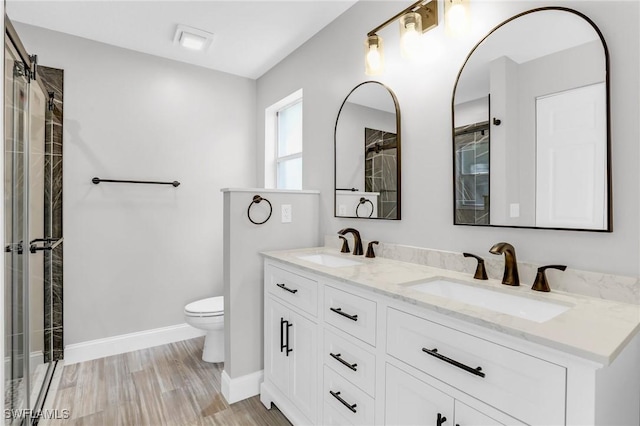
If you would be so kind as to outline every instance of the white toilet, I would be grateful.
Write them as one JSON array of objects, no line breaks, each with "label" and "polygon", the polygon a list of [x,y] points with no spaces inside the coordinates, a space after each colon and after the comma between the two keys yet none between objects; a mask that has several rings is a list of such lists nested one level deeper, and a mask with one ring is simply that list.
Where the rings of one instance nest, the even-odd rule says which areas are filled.
[{"label": "white toilet", "polygon": [[193,302],[185,306],[184,313],[186,323],[196,328],[207,331],[205,340],[202,358],[205,362],[217,363],[224,361],[224,296],[218,296],[204,299]]}]

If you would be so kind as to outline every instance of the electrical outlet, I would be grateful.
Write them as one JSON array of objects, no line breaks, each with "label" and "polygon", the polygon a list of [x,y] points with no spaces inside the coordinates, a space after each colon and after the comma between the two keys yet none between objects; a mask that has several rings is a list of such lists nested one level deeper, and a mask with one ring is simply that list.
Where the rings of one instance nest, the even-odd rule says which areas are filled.
[{"label": "electrical outlet", "polygon": [[288,223],[292,222],[292,206],[289,204],[284,204],[286,205],[281,205],[281,222],[284,223]]}]

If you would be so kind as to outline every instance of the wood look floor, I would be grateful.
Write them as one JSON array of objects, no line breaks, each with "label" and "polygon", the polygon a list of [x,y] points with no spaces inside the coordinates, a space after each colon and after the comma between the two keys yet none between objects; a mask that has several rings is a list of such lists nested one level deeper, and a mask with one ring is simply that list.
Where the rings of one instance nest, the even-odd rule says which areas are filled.
[{"label": "wood look floor", "polygon": [[139,425],[159,426],[164,425],[290,425],[288,421],[276,407],[268,410],[260,403],[258,395],[230,406],[221,395],[221,376],[223,365],[203,362],[201,356],[204,337],[76,364],[65,366],[53,405],[56,410],[70,409],[69,420],[42,420],[38,425],[88,425],[92,426]]}]

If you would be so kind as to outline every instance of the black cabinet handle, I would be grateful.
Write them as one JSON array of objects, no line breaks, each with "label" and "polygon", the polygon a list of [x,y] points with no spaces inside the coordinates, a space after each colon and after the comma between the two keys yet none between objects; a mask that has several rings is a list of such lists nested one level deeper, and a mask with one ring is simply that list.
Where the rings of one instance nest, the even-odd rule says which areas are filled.
[{"label": "black cabinet handle", "polygon": [[289,348],[289,330],[293,325],[293,324],[287,321],[286,328],[286,356],[288,357],[290,352],[294,351],[292,350],[294,349]]},{"label": "black cabinet handle", "polygon": [[354,371],[357,371],[357,365],[356,363],[352,364],[348,363],[348,362],[341,358],[341,354],[339,352],[338,354],[330,353],[330,356],[340,362],[340,363]]},{"label": "black cabinet handle", "polygon": [[457,361],[447,357],[438,353],[437,348],[431,349],[431,350],[422,347],[422,351],[432,356],[441,360],[464,370],[470,373],[484,378],[486,374],[482,372],[482,368],[479,366],[475,368],[470,367]]},{"label": "black cabinet handle", "polygon": [[356,321],[358,320],[358,316],[357,314],[353,315],[348,314],[342,311],[341,308],[335,308],[331,307],[330,310],[334,312],[351,320]]},{"label": "black cabinet handle", "polygon": [[447,421],[447,419],[446,417],[441,415],[441,413],[437,413],[437,421],[436,425],[438,426],[442,426],[443,423]]},{"label": "black cabinet handle", "polygon": [[296,289],[291,289],[287,287],[286,286],[284,283],[279,283],[275,284],[280,288],[294,294],[297,293],[298,290]]},{"label": "black cabinet handle", "polygon": [[284,343],[284,335],[283,326],[287,321],[283,320],[285,319],[281,317],[280,326],[280,349],[281,353],[282,353],[286,346]]},{"label": "black cabinet handle", "polygon": [[340,402],[351,411],[354,413],[358,412],[356,410],[357,404],[350,404],[341,397],[340,396],[341,392],[340,391],[336,392],[334,392],[330,390],[330,394]]}]

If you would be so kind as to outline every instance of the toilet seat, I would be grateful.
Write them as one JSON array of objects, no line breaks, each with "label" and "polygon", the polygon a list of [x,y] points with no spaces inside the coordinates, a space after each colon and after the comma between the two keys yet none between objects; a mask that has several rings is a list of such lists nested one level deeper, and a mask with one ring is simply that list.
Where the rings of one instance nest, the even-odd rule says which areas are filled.
[{"label": "toilet seat", "polygon": [[204,299],[193,302],[185,306],[184,311],[185,315],[193,317],[209,317],[224,316],[224,296],[218,296]]}]

